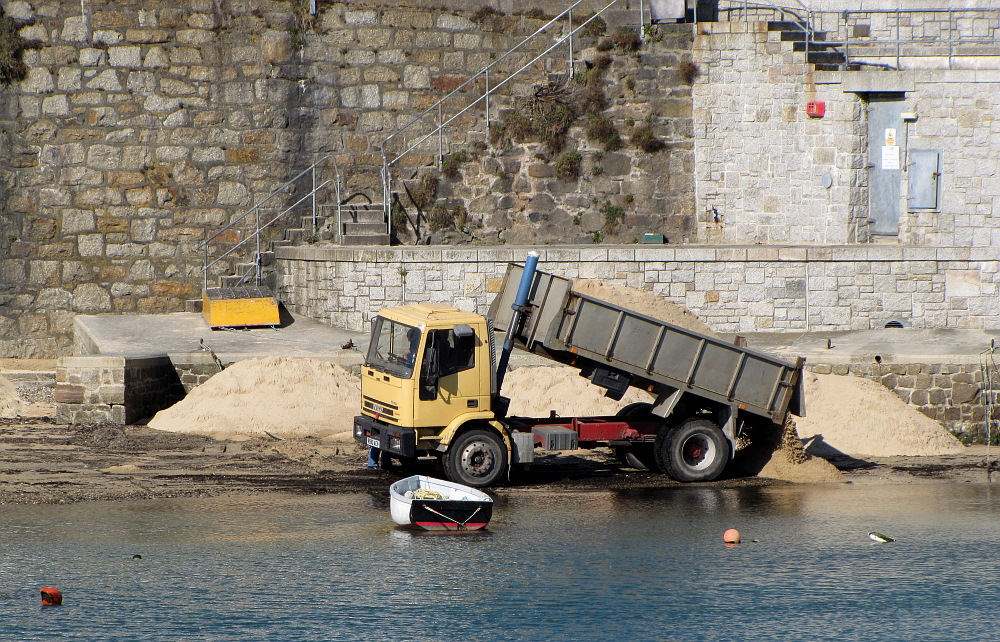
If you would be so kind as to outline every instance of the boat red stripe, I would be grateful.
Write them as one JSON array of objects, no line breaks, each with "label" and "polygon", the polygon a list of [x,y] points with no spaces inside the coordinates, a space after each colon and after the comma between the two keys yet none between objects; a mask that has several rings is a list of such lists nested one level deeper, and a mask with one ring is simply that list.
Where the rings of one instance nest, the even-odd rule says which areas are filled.
[{"label": "boat red stripe", "polygon": [[480,523],[475,523],[471,522],[463,525],[460,525],[448,522],[439,522],[419,521],[414,524],[423,528],[443,528],[451,530],[457,530],[460,526],[465,529],[475,529],[484,528],[487,524],[486,522]]}]

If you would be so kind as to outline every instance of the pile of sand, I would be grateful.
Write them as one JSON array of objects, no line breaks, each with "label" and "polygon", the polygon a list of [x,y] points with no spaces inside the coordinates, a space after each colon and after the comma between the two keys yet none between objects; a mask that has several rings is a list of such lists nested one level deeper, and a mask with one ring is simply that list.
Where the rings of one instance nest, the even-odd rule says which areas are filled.
[{"label": "pile of sand", "polygon": [[611,286],[599,280],[578,279],[573,281],[572,291],[589,296],[692,331],[717,337],[718,335],[685,306],[674,303],[653,293],[622,286]]},{"label": "pile of sand", "polygon": [[21,416],[24,407],[24,403],[20,398],[14,385],[4,377],[0,375],[0,417],[5,418],[11,418]]},{"label": "pile of sand", "polygon": [[823,456],[829,456],[841,453],[856,457],[923,456],[961,453],[965,447],[938,422],[927,417],[907,404],[892,391],[878,383],[862,377],[830,375],[818,375],[805,372],[806,417],[796,418],[799,434],[805,443],[808,452]]},{"label": "pile of sand", "polygon": [[834,466],[824,459],[812,456],[805,451],[797,431],[796,422],[790,415],[778,434],[776,425],[770,439],[763,435],[757,436],[763,443],[751,445],[749,449],[753,452],[743,454],[741,465],[757,476],[797,483],[812,483],[842,481],[843,474]]},{"label": "pile of sand", "polygon": [[353,417],[358,414],[360,401],[360,380],[336,364],[309,358],[268,357],[237,362],[194,389],[180,402],[156,414],[148,425],[154,429],[207,435],[217,438],[244,439],[269,433],[283,438],[312,436],[334,441],[352,441]]},{"label": "pile of sand", "polygon": [[613,415],[628,403],[652,401],[652,397],[644,392],[630,387],[621,400],[616,401],[604,396],[604,390],[579,375],[579,370],[566,366],[520,367],[508,372],[503,381],[503,394],[511,399],[508,415],[527,417],[546,417],[554,410],[557,415],[567,417]]},{"label": "pile of sand", "polygon": [[0,418],[33,417],[50,417],[55,415],[55,408],[53,403],[49,403],[28,401],[19,394],[17,387],[10,381],[0,374]]}]

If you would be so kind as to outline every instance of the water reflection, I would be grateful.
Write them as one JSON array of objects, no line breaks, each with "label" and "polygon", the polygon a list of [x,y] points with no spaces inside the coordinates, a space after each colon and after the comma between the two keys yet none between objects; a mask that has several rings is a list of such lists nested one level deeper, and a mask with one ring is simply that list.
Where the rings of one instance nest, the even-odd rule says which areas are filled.
[{"label": "water reflection", "polygon": [[[277,640],[436,639],[443,637],[502,639],[854,639],[876,636],[911,640],[988,639],[996,633],[991,616],[996,585],[992,548],[1000,505],[990,485],[928,485],[719,488],[694,486],[640,491],[500,493],[489,531],[421,535],[396,528],[389,517],[387,497],[377,495],[275,496],[47,506],[5,506],[0,514],[0,605],[4,639],[28,640],[80,638],[118,640],[205,639]],[[38,588],[56,585],[66,596],[63,608],[41,611]],[[732,526],[743,532],[744,545],[726,548],[721,534]],[[898,539],[878,545],[866,537],[873,529]]]}]

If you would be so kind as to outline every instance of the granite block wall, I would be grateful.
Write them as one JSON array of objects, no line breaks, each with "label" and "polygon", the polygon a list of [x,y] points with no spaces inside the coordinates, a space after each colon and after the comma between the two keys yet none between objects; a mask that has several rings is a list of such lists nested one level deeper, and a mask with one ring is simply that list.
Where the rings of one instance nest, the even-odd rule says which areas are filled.
[{"label": "granite block wall", "polygon": [[684,245],[680,246],[395,248],[380,250],[309,247],[279,249],[278,296],[293,311],[341,328],[363,331],[381,307],[416,302],[444,302],[485,314],[507,262],[522,262],[529,249],[540,252],[540,268],[571,278],[593,278],[652,292],[689,308],[713,329],[723,333],[768,331],[783,332],[868,330],[896,320],[909,327],[1000,329],[1000,258],[992,248],[920,248],[880,245],[817,247]]},{"label": "granite block wall", "polygon": [[80,424],[109,423],[120,425],[132,424],[151,417],[158,411],[169,407],[181,399],[192,389],[218,372],[218,367],[208,354],[195,354],[140,358],[109,356],[82,356],[60,358],[57,365],[55,395],[57,423]]}]

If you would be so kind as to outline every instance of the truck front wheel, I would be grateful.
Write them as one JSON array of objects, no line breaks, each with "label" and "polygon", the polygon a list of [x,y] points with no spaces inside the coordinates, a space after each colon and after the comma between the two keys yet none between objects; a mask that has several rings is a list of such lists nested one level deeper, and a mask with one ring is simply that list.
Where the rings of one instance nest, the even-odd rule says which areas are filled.
[{"label": "truck front wheel", "polygon": [[722,431],[711,420],[700,418],[686,420],[675,427],[665,427],[656,438],[656,452],[658,464],[672,478],[680,482],[710,481],[716,479],[723,471],[729,460],[729,443]]},{"label": "truck front wheel", "polygon": [[444,468],[449,479],[455,482],[474,487],[486,487],[497,481],[507,469],[507,450],[499,435],[492,431],[480,429],[474,429],[460,434],[448,449],[444,457]]}]

